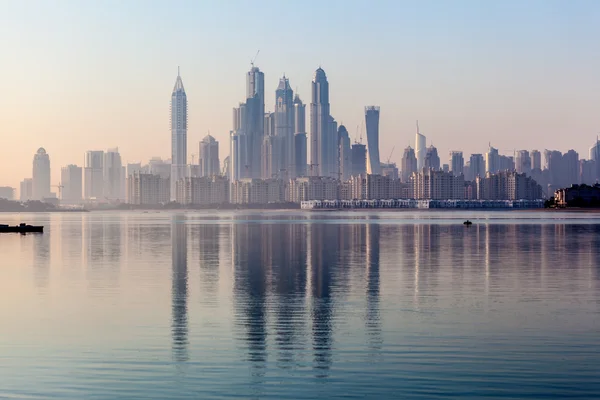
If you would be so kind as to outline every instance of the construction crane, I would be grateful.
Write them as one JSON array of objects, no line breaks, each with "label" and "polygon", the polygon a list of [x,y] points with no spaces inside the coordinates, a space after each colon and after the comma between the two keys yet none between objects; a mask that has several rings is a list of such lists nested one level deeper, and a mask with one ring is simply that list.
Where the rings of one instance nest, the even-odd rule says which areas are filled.
[{"label": "construction crane", "polygon": [[251,60],[250,62],[251,64],[252,69],[254,66],[255,61],[259,54],[260,50],[260,48],[255,55]]},{"label": "construction crane", "polygon": [[394,151],[395,147],[394,145],[387,160],[387,164],[390,164],[390,161]]},{"label": "construction crane", "polygon": [[62,200],[62,189],[65,187],[60,183],[60,181],[58,185],[52,185],[52,187],[54,187],[58,188],[59,193],[58,194],[58,198]]}]

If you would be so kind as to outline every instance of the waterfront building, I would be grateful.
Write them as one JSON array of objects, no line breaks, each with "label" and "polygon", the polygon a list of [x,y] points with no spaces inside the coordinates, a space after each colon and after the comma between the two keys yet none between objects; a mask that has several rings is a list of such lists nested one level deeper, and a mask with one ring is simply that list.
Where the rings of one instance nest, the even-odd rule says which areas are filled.
[{"label": "waterfront building", "polygon": [[310,126],[311,172],[311,176],[335,176],[338,170],[337,165],[337,131],[332,131],[332,119],[330,114],[329,91],[329,84],[325,72],[322,68],[318,68],[315,72],[312,83],[312,96],[310,108],[311,128]]},{"label": "waterfront building", "polygon": [[413,174],[413,191],[415,199],[432,199],[437,200],[464,199],[464,177],[462,174],[455,177],[453,173],[423,169],[423,170]]},{"label": "waterfront building", "polygon": [[187,177],[181,180],[177,184],[177,202],[184,205],[195,205],[202,206],[219,205],[229,203],[230,197],[230,181],[225,177],[217,175],[211,175],[200,177]]},{"label": "waterfront building", "polygon": [[85,155],[84,172],[84,197],[86,200],[95,199],[103,199],[104,189],[104,171],[103,167],[104,163],[104,151],[87,151]]},{"label": "waterfront building", "polygon": [[542,189],[540,185],[530,177],[525,174],[520,174],[515,171],[502,171],[495,174],[488,173],[485,177],[480,177],[476,178],[477,196],[477,200],[535,200],[543,198]]},{"label": "waterfront building", "polygon": [[515,163],[515,169],[517,173],[524,173],[531,176],[532,164],[530,155],[527,150],[520,150],[516,152]]},{"label": "waterfront building", "polygon": [[464,175],[464,160],[462,151],[452,151],[450,154],[450,160],[451,172],[452,172],[454,176]]},{"label": "waterfront building", "polygon": [[117,148],[109,149],[104,153],[103,168],[103,183],[104,187],[103,191],[103,195],[105,199],[113,201],[118,200],[124,200],[124,193],[122,193],[122,162],[120,154]]},{"label": "waterfront building", "polygon": [[432,145],[427,148],[425,159],[424,168],[436,170],[440,170],[441,166],[441,163],[440,158],[438,154],[437,148]]},{"label": "waterfront building", "polygon": [[478,176],[484,176],[486,167],[484,158],[482,154],[471,154],[469,161],[470,169],[470,174],[473,180]]},{"label": "waterfront building", "polygon": [[14,195],[15,189],[11,187],[6,186],[2,186],[1,188],[0,186],[0,199],[10,200],[10,201],[14,200]]},{"label": "waterfront building", "polygon": [[600,185],[596,184],[592,186],[583,184],[579,185],[575,184],[567,188],[558,189],[554,194],[554,199],[556,207],[600,207]]},{"label": "waterfront building", "polygon": [[199,160],[200,170],[199,172],[200,176],[207,176],[220,175],[219,146],[219,144],[217,140],[209,134],[201,140],[199,147]]},{"label": "waterfront building", "polygon": [[180,179],[186,177],[187,153],[187,129],[188,125],[187,102],[187,96],[178,69],[178,75],[171,96],[171,115],[170,119],[171,125],[171,167],[170,182],[171,186],[170,191],[170,197],[171,201],[176,201],[176,182]]},{"label": "waterfront building", "polygon": [[497,173],[500,169],[500,163],[498,150],[490,146],[488,151],[485,155],[485,173]]},{"label": "waterfront building", "polygon": [[60,199],[63,204],[80,204],[82,200],[83,186],[83,175],[82,168],[71,164],[61,169],[61,182],[62,188],[61,199]]},{"label": "waterfront building", "polygon": [[365,109],[365,119],[367,139],[367,174],[381,174],[381,165],[379,151],[379,129],[380,107],[376,106],[367,106]]},{"label": "waterfront building", "polygon": [[307,176],[307,151],[308,151],[307,147],[306,118],[306,107],[301,100],[297,93],[294,98],[294,124],[293,128],[294,134],[294,158],[295,170],[292,177]]},{"label": "waterfront building", "polygon": [[300,177],[290,180],[287,195],[287,200],[291,202],[299,203],[306,200],[314,200],[335,199],[339,198],[339,180],[329,177],[310,177]]},{"label": "waterfront building", "polygon": [[351,147],[352,169],[351,176],[357,176],[361,174],[366,174],[367,172],[366,161],[367,153],[366,149],[366,145],[359,143],[354,143]]},{"label": "waterfront building", "polygon": [[23,202],[33,200],[33,179],[29,178],[25,178],[20,184],[20,201]]},{"label": "waterfront building", "polygon": [[44,148],[39,148],[33,159],[33,168],[32,181],[33,193],[32,198],[35,200],[42,200],[51,197],[51,181],[50,160],[48,155]]},{"label": "waterfront building", "polygon": [[399,171],[395,163],[381,163],[381,175],[386,176],[392,179],[399,179]]},{"label": "waterfront building", "polygon": [[257,179],[245,178],[231,183],[230,201],[234,204],[261,204],[280,203],[285,201],[285,185],[283,180],[277,179]]},{"label": "waterfront building", "polygon": [[579,183],[581,184],[594,185],[597,181],[597,177],[596,173],[597,169],[597,161],[593,160],[585,160],[581,159],[580,162],[580,169],[579,173],[580,173]]},{"label": "waterfront building", "polygon": [[417,124],[417,130],[415,140],[415,154],[417,162],[417,172],[425,168],[425,161],[427,149],[426,146],[426,137],[420,133],[418,123]]},{"label": "waterfront building", "polygon": [[348,180],[352,175],[353,170],[351,147],[350,142],[350,138],[347,130],[344,125],[340,125],[338,129],[339,163],[339,176],[342,181]]},{"label": "waterfront building", "polygon": [[414,151],[412,147],[408,146],[404,151],[401,163],[401,178],[402,182],[407,183],[409,182],[411,177],[417,170],[417,165],[418,165],[416,156]]},{"label": "waterfront building", "polygon": [[126,202],[133,205],[158,205],[168,203],[170,200],[171,191],[170,178],[164,178],[158,175],[135,172],[127,178],[127,192],[129,197]]}]

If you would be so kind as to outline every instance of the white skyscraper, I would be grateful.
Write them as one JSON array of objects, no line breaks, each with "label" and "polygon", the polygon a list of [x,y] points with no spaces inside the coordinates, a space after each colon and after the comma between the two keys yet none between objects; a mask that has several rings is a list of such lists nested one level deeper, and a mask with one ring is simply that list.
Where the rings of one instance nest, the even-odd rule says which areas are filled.
[{"label": "white skyscraper", "polygon": [[172,158],[170,183],[171,189],[171,201],[176,201],[176,183],[178,180],[186,177],[187,165],[187,98],[180,75],[178,70],[178,74],[171,98],[171,118]]},{"label": "white skyscraper", "polygon": [[112,149],[108,149],[104,154],[103,170],[104,190],[104,198],[111,200],[124,200],[124,193],[122,193],[122,183],[121,179],[122,169],[122,163],[120,154],[117,148]]},{"label": "white skyscraper", "polygon": [[39,148],[34,156],[33,163],[32,188],[33,200],[40,200],[50,197],[51,188],[50,173],[50,159],[44,148]]},{"label": "white skyscraper", "polygon": [[66,204],[79,204],[82,199],[82,168],[75,165],[69,165],[61,169],[61,180],[62,190],[61,203]]},{"label": "white skyscraper", "polygon": [[367,173],[372,174],[381,174],[381,167],[379,151],[379,122],[380,108],[376,106],[367,106],[365,109],[365,118],[367,138]]},{"label": "white skyscraper", "polygon": [[426,143],[426,137],[420,133],[418,123],[417,121],[417,129],[415,141],[415,154],[417,161],[417,170],[420,171],[425,165],[425,161],[427,152]]}]

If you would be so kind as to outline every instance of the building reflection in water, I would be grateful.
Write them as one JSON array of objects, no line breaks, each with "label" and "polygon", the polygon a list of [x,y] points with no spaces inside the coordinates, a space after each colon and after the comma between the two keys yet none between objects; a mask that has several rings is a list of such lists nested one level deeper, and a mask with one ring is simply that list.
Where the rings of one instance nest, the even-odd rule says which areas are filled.
[{"label": "building reflection in water", "polygon": [[190,234],[192,239],[197,245],[198,258],[200,273],[200,297],[203,305],[218,307],[218,301],[219,264],[220,244],[220,237],[222,226],[217,223],[210,223],[191,227]]},{"label": "building reflection in water", "polygon": [[366,298],[367,300],[365,321],[368,345],[372,356],[378,356],[382,346],[382,341],[379,304],[380,300],[380,241],[381,243],[380,232],[381,228],[378,223],[366,224],[366,249],[367,271]]},{"label": "building reflection in water", "polygon": [[51,235],[47,234],[31,234],[26,236],[31,236],[33,241],[33,257],[34,277],[35,285],[39,288],[47,288],[49,283],[50,277],[51,247],[50,241]]},{"label": "building reflection in water", "polygon": [[171,327],[172,335],[172,345],[173,357],[175,362],[184,362],[189,359],[188,348],[188,279],[187,256],[187,226],[185,223],[185,217],[181,215],[174,215],[171,224],[172,258],[172,323]]}]

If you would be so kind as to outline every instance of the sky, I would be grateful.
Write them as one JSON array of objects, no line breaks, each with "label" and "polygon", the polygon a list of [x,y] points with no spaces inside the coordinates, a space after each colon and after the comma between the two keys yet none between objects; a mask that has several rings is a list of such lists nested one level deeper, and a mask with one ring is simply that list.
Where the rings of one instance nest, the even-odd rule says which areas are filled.
[{"label": "sky", "polygon": [[600,1],[461,1],[346,0],[262,1],[54,1],[0,0],[0,185],[17,187],[22,179],[31,176],[33,154],[43,146],[51,158],[53,186],[60,182],[60,168],[71,163],[82,166],[85,151],[118,147],[124,162],[145,162],[153,156],[170,158],[169,104],[179,65],[188,100],[188,161],[198,150],[198,143],[209,131],[220,143],[221,161],[228,155],[229,133],[232,127],[232,108],[245,100],[245,75],[257,50],[261,50],[255,63],[265,74],[266,110],[272,110],[278,79],[284,74],[306,104],[310,99],[310,84],[315,69],[321,65],[329,78],[331,114],[348,128],[352,140],[360,138],[366,105],[380,105],[380,156],[399,163],[406,145],[414,146],[415,120],[446,163],[451,150],[462,150],[466,155],[486,152],[489,142],[504,154],[512,155],[514,149],[575,149],[585,159],[600,130],[600,51]]}]

